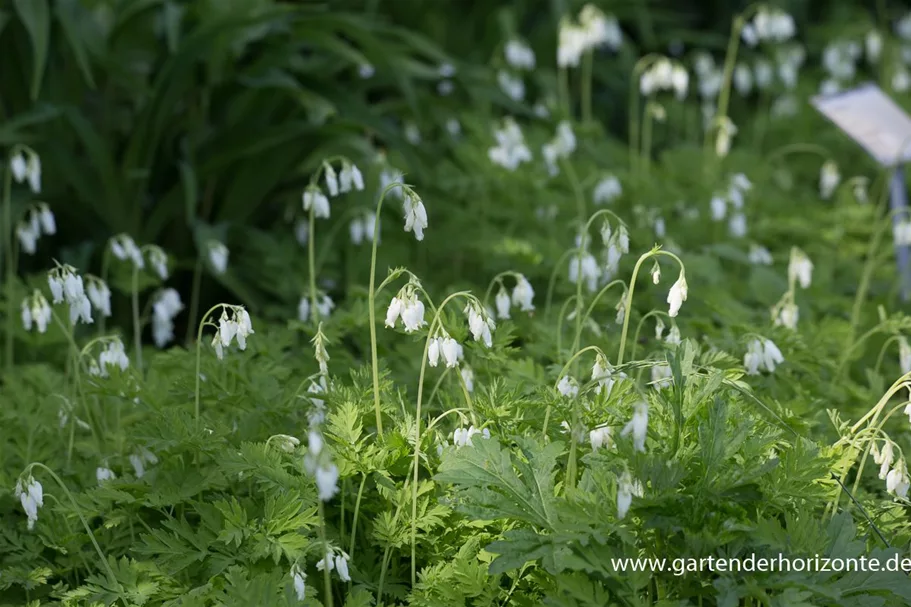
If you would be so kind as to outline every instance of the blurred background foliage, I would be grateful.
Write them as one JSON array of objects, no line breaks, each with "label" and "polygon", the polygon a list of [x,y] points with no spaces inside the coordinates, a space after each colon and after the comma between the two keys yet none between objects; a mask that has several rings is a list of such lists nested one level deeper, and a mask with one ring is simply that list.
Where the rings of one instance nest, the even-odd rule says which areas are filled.
[{"label": "blurred background foliage", "polygon": [[[468,274],[487,276],[517,265],[539,284],[565,246],[569,229],[549,245],[524,239],[530,230],[561,230],[560,224],[536,222],[533,207],[516,214],[525,200],[540,199],[542,189],[553,190],[555,202],[572,209],[568,184],[508,175],[489,164],[485,154],[496,119],[510,114],[538,124],[525,132],[533,147],[550,138],[557,116],[535,118],[532,101],[552,105],[558,18],[579,11],[582,0],[357,0],[281,2],[269,0],[7,0],[0,5],[0,146],[27,143],[41,155],[45,177],[43,194],[62,226],[52,245],[42,243],[38,255],[22,260],[22,272],[36,272],[52,266],[50,250],[79,268],[97,272],[106,239],[124,231],[141,243],[158,243],[176,259],[174,286],[187,294],[198,266],[200,244],[214,234],[232,249],[230,272],[217,280],[204,276],[200,308],[232,296],[258,313],[287,317],[306,286],[306,257],[294,235],[302,189],[320,160],[331,154],[345,154],[360,164],[373,187],[335,207],[328,228],[321,224],[317,242],[325,288],[338,300],[350,285],[365,282],[369,253],[348,243],[346,222],[356,210],[374,206],[380,156],[402,172],[427,201],[433,231],[444,226],[446,235],[473,234],[460,247],[422,247],[407,239],[389,239],[380,248],[379,272],[405,262],[427,281],[450,287]],[[731,18],[746,2],[595,1],[620,19],[627,40],[619,53],[600,52],[595,62],[595,116],[601,124],[581,125],[590,131],[608,130],[595,171],[624,165],[629,78],[636,59],[649,50],[681,56],[696,48],[715,51],[718,62],[727,44]],[[802,25],[825,14],[825,28],[863,32],[893,9],[884,3],[780,2]],[[515,103],[498,89],[495,68],[503,64],[502,45],[513,34],[528,40],[538,55],[538,67],[526,81],[528,104]],[[803,111],[799,117],[763,132],[785,129],[792,141],[814,132],[817,142],[846,144],[832,128],[820,134],[821,118]],[[693,165],[684,148],[662,167],[685,181]],[[452,94],[440,94],[441,66],[453,66]],[[407,121],[418,127],[422,147],[410,146],[404,135]],[[647,185],[637,195],[644,199],[667,199],[670,193]],[[657,145],[683,142],[685,132],[657,134]],[[801,29],[811,57],[820,50],[811,44],[824,33]],[[389,205],[385,230],[400,229],[397,206]],[[738,162],[756,168],[754,155],[764,153],[761,145]],[[455,117],[462,131],[455,137],[446,126]],[[847,145],[851,157],[867,163],[861,152]],[[692,103],[693,124],[698,124],[698,103]],[[752,109],[733,107],[733,116],[744,115]],[[27,200],[14,199],[15,208],[23,209]]]}]

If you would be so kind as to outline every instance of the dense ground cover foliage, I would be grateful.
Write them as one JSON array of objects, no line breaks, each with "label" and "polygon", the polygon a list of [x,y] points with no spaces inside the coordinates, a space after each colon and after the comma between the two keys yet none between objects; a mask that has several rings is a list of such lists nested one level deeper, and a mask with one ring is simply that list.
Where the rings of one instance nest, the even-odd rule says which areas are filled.
[{"label": "dense ground cover foliage", "polygon": [[910,344],[895,266],[895,248],[911,246],[911,222],[888,211],[890,176],[808,107],[808,98],[873,79],[905,107],[911,107],[911,14],[883,3],[873,10],[841,2],[820,20],[810,7],[751,5],[728,17],[642,3],[440,3],[432,9],[405,2],[13,0],[0,8],[0,139],[3,155],[0,434],[0,605],[213,605],[894,606],[911,604],[911,582],[902,571],[622,571],[616,558],[889,558],[908,556]]}]

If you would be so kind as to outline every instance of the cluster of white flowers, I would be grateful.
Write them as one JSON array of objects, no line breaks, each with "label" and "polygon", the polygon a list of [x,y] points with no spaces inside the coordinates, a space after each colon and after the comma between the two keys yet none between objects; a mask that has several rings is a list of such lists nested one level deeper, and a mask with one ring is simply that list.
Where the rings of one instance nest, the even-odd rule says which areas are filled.
[{"label": "cluster of white flowers", "polygon": [[684,64],[665,57],[661,57],[652,63],[642,74],[640,78],[640,91],[643,96],[649,96],[662,91],[672,91],[678,99],[684,99],[688,91],[689,81],[689,75]]},{"label": "cluster of white flowers", "polygon": [[353,190],[364,191],[365,187],[362,174],[356,165],[347,160],[342,160],[342,168],[339,174],[339,189],[341,193],[347,193]]},{"label": "cluster of white flowers", "polygon": [[516,276],[517,282],[510,296],[502,282],[495,300],[495,304],[497,312],[497,316],[501,319],[511,319],[510,311],[511,306],[518,306],[521,311],[526,312],[530,312],[535,309],[533,303],[534,291],[531,285],[524,276],[520,274]]},{"label": "cluster of white flowers", "polygon": [[626,515],[631,505],[633,496],[639,497],[643,497],[643,488],[640,482],[632,479],[628,471],[625,471],[619,480],[617,491],[617,497],[618,519],[623,519]]},{"label": "cluster of white flowers", "polygon": [[592,193],[593,202],[597,205],[601,205],[612,202],[621,196],[623,192],[620,180],[615,175],[605,175],[596,185]]},{"label": "cluster of white flowers", "polygon": [[372,242],[377,233],[376,227],[377,227],[375,214],[369,211],[365,211],[362,215],[354,217],[349,225],[349,233],[351,241],[355,246],[359,246],[366,240]]},{"label": "cluster of white flowers", "polygon": [[793,17],[781,9],[766,6],[762,6],[756,13],[751,21],[743,26],[741,33],[742,38],[748,46],[755,46],[760,42],[770,42],[777,43],[784,42],[794,37],[796,33],[796,27]]},{"label": "cluster of white flowers", "polygon": [[507,64],[515,70],[535,70],[536,60],[534,52],[524,41],[514,38],[506,43],[504,47],[504,54]]},{"label": "cluster of white flowers", "polygon": [[216,240],[210,240],[207,244],[207,254],[210,265],[216,274],[220,275],[226,273],[229,255],[229,249],[222,243]]},{"label": "cluster of white flowers", "polygon": [[317,312],[320,318],[328,318],[335,307],[335,303],[330,296],[324,293],[317,293],[314,313],[314,308],[311,304],[310,295],[305,295],[301,297],[298,308],[298,317],[301,322],[316,321],[315,315]]},{"label": "cluster of white flowers", "polygon": [[174,319],[184,308],[179,294],[174,288],[167,288],[158,292],[153,301],[152,329],[153,339],[158,347],[161,348],[174,339]]},{"label": "cluster of white flowers", "polygon": [[291,568],[290,573],[295,594],[298,601],[304,601],[306,594],[306,574],[296,562]]},{"label": "cluster of white flowers", "polygon": [[302,195],[302,202],[303,210],[307,212],[312,211],[316,218],[330,218],[330,210],[328,198],[323,193],[317,184],[310,184],[304,191]]},{"label": "cluster of white flowers", "polygon": [[576,148],[576,138],[569,121],[563,120],[558,124],[555,136],[550,142],[546,143],[542,147],[542,153],[549,175],[553,177],[559,174],[558,160],[568,157]]},{"label": "cluster of white flowers", "polygon": [[532,157],[531,153],[525,142],[524,136],[521,129],[512,117],[506,117],[503,122],[502,127],[494,130],[494,135],[497,145],[488,149],[488,157],[493,163],[513,172],[521,163],[531,161]]},{"label": "cluster of white flowers", "polygon": [[641,400],[635,407],[632,418],[624,427],[621,433],[623,437],[632,434],[634,448],[636,451],[645,452],[645,443],[647,435],[648,419],[648,404]]},{"label": "cluster of white flowers", "polygon": [[615,17],[606,15],[599,9],[591,4],[587,4],[580,10],[578,23],[574,23],[571,19],[565,18],[560,22],[557,62],[559,67],[573,67],[578,66],[580,58],[584,53],[599,47],[605,46],[615,51],[622,45],[622,33]]},{"label": "cluster of white flowers", "polygon": [[751,340],[748,346],[747,351],[744,357],[744,364],[747,374],[751,375],[755,375],[764,370],[770,373],[775,371],[776,365],[780,364],[785,361],[779,348],[769,339],[761,338]]},{"label": "cluster of white flowers", "polygon": [[830,77],[822,82],[820,92],[825,95],[837,93],[842,89],[843,85],[848,84],[853,80],[856,74],[856,65],[862,54],[862,45],[854,40],[837,40],[829,43],[823,51],[823,66]]},{"label": "cluster of white flowers", "polygon": [[841,180],[841,176],[837,164],[832,160],[827,160],[822,166],[820,170],[819,187],[821,199],[828,200],[833,195]]},{"label": "cluster of white flowers", "polygon": [[441,356],[447,368],[452,368],[457,367],[464,354],[462,346],[444,330],[441,330],[439,335],[431,338],[428,345],[428,361],[431,367],[437,367]]},{"label": "cluster of white flowers", "polygon": [[316,566],[317,570],[322,571],[327,567],[330,572],[335,570],[342,581],[346,582],[350,581],[349,569],[348,568],[349,555],[341,550],[331,549],[327,552],[326,557],[317,562]]},{"label": "cluster of white flowers", "polygon": [[130,260],[138,270],[145,268],[145,261],[142,252],[133,239],[128,234],[120,234],[111,238],[110,243],[110,248],[115,257],[122,261]]},{"label": "cluster of white flowers", "polygon": [[748,255],[749,262],[754,265],[772,265],[773,259],[769,250],[764,246],[753,243],[751,243],[750,249]]},{"label": "cluster of white flowers", "polygon": [[27,214],[28,219],[19,223],[16,229],[16,234],[20,244],[22,251],[29,255],[33,255],[37,249],[37,243],[42,234],[53,235],[56,233],[56,223],[54,215],[46,203],[38,203],[31,206]]},{"label": "cluster of white flowers", "polygon": [[15,496],[19,498],[23,509],[27,515],[28,523],[28,529],[32,530],[38,519],[38,509],[43,506],[43,486],[30,473],[24,483],[21,477],[18,479],[14,490]]},{"label": "cluster of white flowers", "polygon": [[35,195],[41,193],[41,166],[40,157],[32,150],[24,146],[18,146],[17,150],[13,153],[10,159],[10,170],[14,180],[18,183],[28,182],[30,188]]},{"label": "cluster of white flowers", "polygon": [[385,326],[394,329],[399,318],[401,318],[406,333],[413,333],[428,323],[424,320],[425,306],[417,296],[416,285],[408,282],[391,301],[386,314]]},{"label": "cluster of white flowers", "polygon": [[495,323],[491,314],[479,304],[476,300],[472,299],[466,305],[463,312],[467,315],[470,333],[475,341],[483,341],[486,347],[492,347],[492,331],[495,330]]},{"label": "cluster of white flowers", "polygon": [[490,432],[488,428],[479,429],[472,425],[468,428],[458,428],[452,432],[452,437],[453,445],[457,448],[468,447],[473,446],[472,439],[473,436],[479,435],[484,439],[490,439]]},{"label": "cluster of white flowers", "polygon": [[905,499],[911,486],[904,457],[895,462],[894,458],[893,443],[886,438],[881,452],[874,441],[870,449],[876,464],[880,465],[879,478],[886,481],[887,492]]},{"label": "cluster of white flowers", "polygon": [[579,254],[574,254],[569,261],[569,280],[573,283],[584,280],[590,293],[596,291],[602,275],[602,271],[595,257],[590,253],[586,251]]},{"label": "cluster of white flowers", "polygon": [[157,456],[145,447],[140,447],[138,450],[129,456],[129,460],[134,469],[135,476],[138,478],[142,478],[145,474],[146,470],[146,465],[154,465],[158,463],[158,459]]},{"label": "cluster of white flowers", "polygon": [[422,241],[424,236],[424,231],[428,226],[428,219],[425,207],[420,197],[412,190],[409,187],[405,193],[403,202],[405,223],[404,228],[404,232],[413,232],[416,240]]},{"label": "cluster of white flowers", "polygon": [[58,304],[65,301],[69,306],[69,315],[70,323],[74,325],[81,320],[85,324],[92,324],[91,303],[85,291],[82,277],[76,273],[76,269],[68,265],[59,265],[48,273],[48,280],[52,296],[52,304]]},{"label": "cluster of white flowers", "polygon": [[752,188],[752,182],[742,173],[738,173],[731,176],[728,187],[725,191],[716,193],[712,198],[710,204],[711,217],[715,221],[721,221],[727,218],[729,231],[733,237],[742,238],[747,234],[747,223],[744,211],[744,204],[746,195]]},{"label": "cluster of white flowers", "polygon": [[109,373],[108,368],[118,367],[121,371],[125,371],[129,366],[129,359],[126,354],[124,345],[118,337],[113,337],[106,340],[105,346],[99,357],[98,361],[91,359],[89,370],[90,375],[101,377],[108,377]]},{"label": "cluster of white flowers", "polygon": [[[239,348],[245,350],[247,336],[254,333],[249,315],[242,306],[223,306],[218,328],[211,343],[215,349],[217,357],[221,360],[224,355],[224,348],[229,347],[235,339]],[[227,314],[230,309],[231,315]]]},{"label": "cluster of white flowers", "polygon": [[36,326],[39,333],[45,333],[52,317],[52,310],[48,302],[40,290],[35,290],[31,296],[24,298],[21,304],[21,317],[23,325],[26,331],[31,331],[33,325]]}]

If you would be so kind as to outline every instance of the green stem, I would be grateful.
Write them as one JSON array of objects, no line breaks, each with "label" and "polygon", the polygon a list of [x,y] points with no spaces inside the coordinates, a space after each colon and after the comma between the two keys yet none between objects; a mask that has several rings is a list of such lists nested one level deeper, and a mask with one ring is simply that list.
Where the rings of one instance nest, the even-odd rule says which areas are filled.
[{"label": "green stem", "polygon": [[633,360],[635,359],[636,350],[638,343],[640,332],[645,320],[653,316],[658,316],[663,315],[670,318],[668,314],[661,310],[653,310],[645,314],[639,321],[638,321],[632,344],[630,355]]},{"label": "green stem", "polygon": [[651,149],[652,143],[653,118],[651,108],[652,105],[650,101],[646,106],[644,114],[642,130],[643,128],[640,174],[636,176],[637,181],[641,182],[643,175],[647,177],[650,171]]},{"label": "green stem", "polygon": [[13,320],[15,316],[15,311],[13,299],[13,285],[15,273],[15,268],[13,254],[14,228],[12,224],[12,207],[11,194],[12,172],[7,161],[7,165],[4,169],[3,202],[3,224],[5,232],[4,239],[6,247],[6,302],[5,363],[7,374],[11,373],[14,360],[13,335]]},{"label": "green stem", "polygon": [[627,298],[625,308],[624,319],[617,361],[617,367],[623,364],[626,340],[628,332],[629,322],[632,311],[632,300],[634,292],[636,280],[642,263],[653,256],[663,255],[668,256],[676,260],[680,267],[681,277],[684,272],[684,266],[679,257],[672,253],[656,249],[654,249],[644,254],[638,259],[633,271],[627,292]]},{"label": "green stem", "polygon": [[185,342],[189,345],[192,339],[194,326],[196,326],[196,319],[198,312],[202,275],[203,265],[201,257],[197,257],[194,269],[188,321]]},{"label": "green stem", "polygon": [[375,302],[375,289],[376,263],[378,240],[375,236],[379,233],[380,225],[380,215],[386,195],[395,187],[407,188],[401,181],[388,185],[381,194],[377,206],[375,217],[374,237],[372,243],[370,274],[370,281],[368,295],[368,305],[371,345],[371,358],[374,404],[378,437],[382,438],[383,432],[379,384],[379,368],[377,348]]},{"label": "green stem", "polygon": [[420,431],[420,425],[424,378],[426,370],[430,340],[441,321],[441,314],[448,302],[458,297],[470,296],[469,291],[461,291],[449,295],[439,306],[430,324],[422,356],[418,382],[418,391],[416,405],[414,438],[415,442],[413,461],[411,540],[411,579],[412,587],[416,587],[416,557],[417,505],[420,445],[421,438]]},{"label": "green stem", "polygon": [[136,354],[137,367],[142,374],[142,358],[141,327],[139,316],[138,277],[139,273],[139,268],[134,263],[131,284],[132,315],[134,334],[134,339]]},{"label": "green stem", "polygon": [[326,532],[325,513],[322,499],[318,499],[319,536],[324,552],[323,558],[324,564],[323,570],[324,578],[324,604],[328,607],[333,607],[333,598],[330,574],[329,548],[326,536]]},{"label": "green stem", "polygon": [[351,530],[351,534],[348,553],[352,560],[354,560],[357,526],[361,502],[364,489],[368,474],[365,472],[362,477],[357,494],[353,515]]},{"label": "green stem", "polygon": [[315,260],[315,204],[310,207],[309,216],[308,258],[309,276],[310,314],[313,324],[317,325],[319,321],[319,312],[316,299],[316,283]]},{"label": "green stem", "polygon": [[70,491],[57,474],[43,463],[33,462],[26,467],[26,472],[31,473],[31,469],[37,467],[42,469],[47,472],[62,489],[72,504],[74,509],[90,539],[108,576],[113,589],[120,589],[120,585],[115,575],[108,562],[107,558],[98,543],[82,512]]},{"label": "green stem", "polygon": [[209,309],[200,321],[198,326],[196,348],[195,386],[195,399],[194,416],[195,422],[198,428],[200,413],[200,386],[201,364],[201,352],[202,334],[208,318],[215,310],[223,306],[223,304],[217,304]]}]

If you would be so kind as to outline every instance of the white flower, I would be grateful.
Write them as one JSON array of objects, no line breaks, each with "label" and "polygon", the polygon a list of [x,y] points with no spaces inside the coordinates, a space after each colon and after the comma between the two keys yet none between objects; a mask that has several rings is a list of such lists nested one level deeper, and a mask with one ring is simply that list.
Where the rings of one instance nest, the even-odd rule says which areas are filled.
[{"label": "white flower", "polygon": [[474,374],[472,369],[468,366],[464,366],[460,372],[464,383],[466,388],[469,393],[473,392],[474,384]]},{"label": "white flower", "polygon": [[306,573],[296,564],[292,566],[290,574],[291,575],[296,597],[298,601],[302,601],[305,599],[306,589]]},{"label": "white flower", "polygon": [[385,326],[389,328],[394,328],[399,317],[404,309],[405,305],[404,301],[403,301],[397,297],[393,297],[387,309],[385,322]]},{"label": "white flower", "polygon": [[427,324],[424,318],[425,309],[423,304],[416,296],[412,295],[412,297],[405,300],[401,315],[402,320],[404,327],[406,333],[411,333],[416,331],[421,327]]},{"label": "white flower", "polygon": [[464,312],[467,316],[470,331],[475,341],[482,341],[488,348],[492,347],[492,337],[491,333],[495,328],[495,323],[490,314],[479,306],[474,301],[470,301],[466,306]]},{"label": "white flower", "polygon": [[760,245],[753,243],[750,248],[748,258],[750,262],[755,265],[771,265],[773,261],[771,254],[768,249]]},{"label": "white flower", "polygon": [[525,142],[521,129],[512,117],[507,117],[503,122],[502,128],[494,129],[494,137],[497,141],[497,145],[488,149],[488,158],[494,163],[513,172],[519,165],[532,159],[531,153]]},{"label": "white flower", "polygon": [[735,88],[741,96],[748,96],[752,89],[753,83],[753,77],[749,67],[744,64],[737,64],[733,73],[733,81]]},{"label": "white flower", "polygon": [[753,47],[757,44],[759,39],[755,28],[752,24],[748,23],[742,27],[741,32],[741,36],[743,40],[748,46]]},{"label": "white flower", "polygon": [[10,170],[17,184],[27,180],[30,188],[35,194],[39,194],[41,190],[41,165],[39,156],[28,148],[23,154],[22,150],[10,159]]},{"label": "white flower", "polygon": [[138,478],[142,478],[145,473],[145,464],[155,465],[158,461],[157,457],[151,452],[145,448],[141,448],[137,451],[129,456],[129,460],[134,469],[135,476]]},{"label": "white flower", "polygon": [[715,195],[711,200],[710,205],[712,218],[716,221],[720,221],[724,219],[727,209],[727,203],[723,197]]},{"label": "white flower", "polygon": [[504,286],[501,285],[501,288],[495,298],[495,303],[497,311],[497,316],[501,319],[510,319],[510,313],[511,299]]},{"label": "white flower", "polygon": [[346,582],[350,581],[348,566],[348,556],[345,554],[337,554],[335,557],[335,569],[339,576],[340,580]]},{"label": "white flower", "polygon": [[428,364],[432,367],[436,367],[438,363],[440,355],[441,343],[442,339],[438,337],[432,337],[428,343]]},{"label": "white flower", "polygon": [[772,83],[774,76],[774,69],[769,61],[765,59],[757,59],[754,65],[754,78],[757,88],[763,90],[768,88]]},{"label": "white flower", "polygon": [[158,246],[152,245],[148,247],[149,260],[152,266],[161,279],[162,281],[167,280],[169,274],[168,269],[168,261],[167,254]]},{"label": "white flower", "polygon": [[871,63],[876,63],[880,56],[883,45],[883,39],[881,34],[877,30],[873,29],[868,32],[865,38],[865,47],[867,59]]},{"label": "white flower", "polygon": [[612,446],[611,429],[609,426],[602,426],[590,431],[589,436],[590,442],[594,452],[603,447],[609,448]]},{"label": "white flower", "polygon": [[454,339],[448,336],[446,336],[440,343],[440,349],[444,362],[448,368],[453,368],[457,366],[463,355],[462,346]]},{"label": "white flower", "polygon": [[647,436],[648,416],[648,405],[644,402],[639,402],[636,406],[632,419],[627,423],[621,433],[624,437],[631,433],[633,438],[634,449],[641,452],[645,452],[645,441]]},{"label": "white flower", "polygon": [[145,262],[141,251],[132,238],[126,234],[121,234],[112,238],[110,242],[110,247],[113,254],[119,259],[123,261],[129,260],[133,262],[134,266],[139,269],[145,268]]},{"label": "white flower", "polygon": [[404,125],[404,135],[406,140],[413,145],[419,145],[422,139],[420,131],[415,123],[409,122]]},{"label": "white flower", "polygon": [[681,342],[681,336],[679,328],[675,323],[671,327],[665,340],[665,343],[673,345],[679,345]]},{"label": "white flower", "polygon": [[579,392],[579,386],[575,379],[565,374],[558,383],[557,389],[560,394],[566,397],[573,398],[577,396]]},{"label": "white flower", "polygon": [[666,362],[651,366],[651,381],[655,389],[662,389],[670,386],[673,382],[672,370]]},{"label": "white flower", "polygon": [[903,335],[898,338],[899,348],[899,358],[901,371],[903,375],[906,374],[911,373],[911,346],[908,341]]},{"label": "white flower", "polygon": [[330,210],[328,198],[322,192],[318,186],[313,185],[305,189],[302,195],[303,211],[309,211],[313,209],[314,216],[317,218],[330,218]]},{"label": "white flower", "polygon": [[608,175],[601,179],[595,187],[593,194],[593,200],[596,205],[599,205],[611,202],[622,195],[622,186],[618,178],[612,175]]},{"label": "white flower", "polygon": [[108,341],[105,348],[99,356],[99,367],[101,377],[108,377],[107,367],[119,367],[123,372],[129,367],[129,359],[126,354],[123,344],[118,337]]},{"label": "white flower", "polygon": [[96,467],[96,479],[99,485],[103,484],[106,481],[115,479],[116,477],[115,473],[110,469],[106,467]]},{"label": "white flower", "polygon": [[506,70],[499,70],[497,74],[497,82],[502,92],[508,97],[515,101],[522,101],[525,96],[525,85],[523,80],[518,76],[513,74]]},{"label": "white flower", "polygon": [[569,263],[569,281],[576,284],[580,279],[585,281],[589,291],[593,292],[597,290],[602,271],[597,262],[594,256],[587,252],[571,256]]},{"label": "white flower", "polygon": [[902,459],[897,466],[889,472],[886,478],[887,490],[890,493],[902,498],[907,498],[908,492],[911,487],[911,481],[908,476],[904,461]]},{"label": "white flower", "polygon": [[588,39],[586,30],[573,23],[565,17],[560,23],[557,58],[558,67],[564,68],[578,66],[582,54],[586,49]]},{"label": "white flower", "polygon": [[825,199],[829,199],[832,195],[840,182],[841,177],[836,162],[829,160],[824,163],[821,167],[819,185],[821,198]]},{"label": "white flower", "polygon": [[522,70],[533,70],[535,67],[535,55],[532,49],[523,42],[517,39],[511,39],[505,44],[504,51],[505,58],[508,64],[515,69]]},{"label": "white flower", "polygon": [[667,298],[667,302],[669,305],[669,310],[668,315],[671,317],[676,317],[683,302],[686,301],[688,292],[688,286],[682,271],[677,280],[671,288]]},{"label": "white flower", "polygon": [[618,519],[623,519],[626,515],[632,503],[632,497],[634,493],[641,493],[641,489],[637,490],[628,472],[624,472],[618,483],[617,494],[617,499]]},{"label": "white flower", "polygon": [[347,161],[343,161],[343,165],[339,175],[340,187],[340,191],[344,193],[351,191],[352,186],[358,191],[364,191],[364,184],[363,177],[357,166]]},{"label": "white flower", "polygon": [[792,330],[796,330],[799,314],[799,308],[793,302],[788,302],[779,308],[777,316],[774,319],[775,326],[784,326]]},{"label": "white flower", "polygon": [[360,217],[356,217],[349,223],[349,233],[352,244],[358,246],[363,242],[364,236],[364,220]]},{"label": "white flower", "polygon": [[875,441],[873,444],[871,451],[874,457],[874,462],[880,466],[879,477],[881,480],[885,480],[894,459],[894,454],[892,442],[887,439],[881,452],[876,447]]},{"label": "white flower", "polygon": [[453,445],[457,448],[468,446],[473,446],[472,441],[472,437],[476,435],[481,435],[482,438],[489,439],[490,435],[489,429],[485,428],[481,431],[472,425],[467,429],[459,428],[454,431],[452,436],[453,440]]},{"label": "white flower", "polygon": [[32,226],[28,223],[20,222],[16,228],[16,235],[19,241],[21,250],[29,255],[34,255],[37,249],[37,242],[40,236],[40,234],[34,231]]},{"label": "white flower", "polygon": [[86,293],[93,307],[105,317],[110,317],[112,313],[111,310],[111,291],[105,282],[96,278],[90,277],[86,291]]},{"label": "white flower", "polygon": [[799,249],[795,247],[792,250],[788,268],[788,277],[790,284],[797,280],[801,287],[805,289],[810,286],[812,279],[812,274],[814,266],[808,257]]},{"label": "white flower", "polygon": [[329,501],[338,491],[338,484],[339,472],[337,466],[331,463],[317,468],[315,474],[315,479],[318,490],[318,496],[321,501]]},{"label": "white flower", "polygon": [[32,530],[38,518],[38,509],[43,506],[43,486],[33,476],[29,475],[23,488],[21,477],[17,482],[14,492],[19,499],[28,519],[28,529]]},{"label": "white flower", "polygon": [[184,308],[178,292],[172,288],[168,288],[159,292],[153,303],[153,311],[152,326],[153,338],[156,344],[159,348],[163,347],[174,338],[174,325],[173,320]]},{"label": "white flower", "polygon": [[88,325],[94,322],[91,313],[91,303],[86,295],[82,277],[77,274],[75,268],[64,264],[48,272],[48,280],[53,296],[55,304],[66,301],[69,306],[70,323],[75,324],[80,320]]},{"label": "white flower", "polygon": [[425,207],[421,199],[412,191],[408,190],[406,194],[404,202],[405,221],[404,232],[413,232],[418,241],[423,240],[423,232],[428,226],[428,219]]},{"label": "white flower", "polygon": [[375,69],[373,65],[369,64],[359,64],[358,70],[359,76],[363,79],[368,79],[372,77],[375,73]]},{"label": "white flower", "polygon": [[746,236],[747,232],[747,223],[746,216],[742,213],[739,212],[732,215],[729,219],[728,225],[731,236],[737,238],[742,238]]},{"label": "white flower", "polygon": [[520,310],[524,312],[529,312],[535,310],[533,303],[534,291],[531,285],[527,280],[524,275],[517,276],[517,283],[512,292],[512,304],[519,306]]},{"label": "white flower", "polygon": [[339,184],[337,175],[333,167],[329,163],[324,163],[323,167],[324,169],[324,175],[328,192],[330,197],[336,197],[339,193]]},{"label": "white flower", "polygon": [[724,116],[719,119],[717,131],[715,146],[716,155],[720,158],[726,157],[729,153],[732,139],[736,134],[738,129],[728,116]]},{"label": "white flower", "polygon": [[208,257],[210,264],[217,274],[224,274],[227,268],[229,254],[229,250],[223,243],[213,240],[208,243]]}]

